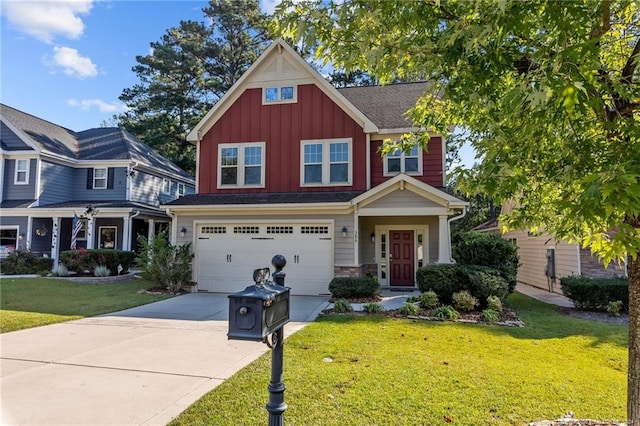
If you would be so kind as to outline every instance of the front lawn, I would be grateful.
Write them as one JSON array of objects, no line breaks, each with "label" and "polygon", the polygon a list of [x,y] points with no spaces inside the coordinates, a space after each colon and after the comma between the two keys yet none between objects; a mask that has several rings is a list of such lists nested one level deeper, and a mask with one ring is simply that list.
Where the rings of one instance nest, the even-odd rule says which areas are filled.
[{"label": "front lawn", "polygon": [[[576,417],[620,421],[625,420],[628,327],[594,322],[562,316],[553,307],[519,294],[513,294],[507,302],[527,325],[523,328],[416,321],[379,316],[333,315],[324,316],[287,340],[285,347],[284,381],[286,386],[285,399],[289,406],[285,414],[286,425],[520,425],[534,420],[558,418],[568,411],[575,412]],[[195,403],[170,424],[174,425],[231,425],[266,424],[271,353],[267,353]]]},{"label": "front lawn", "polygon": [[0,278],[0,332],[7,332],[113,312],[157,301],[171,296],[160,295],[138,294],[139,290],[155,286],[151,282],[139,279],[114,283],[92,284],[63,280],[43,278],[13,278],[7,276]]}]

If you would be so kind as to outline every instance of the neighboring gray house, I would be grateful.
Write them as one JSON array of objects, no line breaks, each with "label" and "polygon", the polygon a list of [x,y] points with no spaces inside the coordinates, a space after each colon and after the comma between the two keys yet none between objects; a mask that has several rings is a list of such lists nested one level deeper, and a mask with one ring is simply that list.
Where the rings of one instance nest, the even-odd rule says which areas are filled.
[{"label": "neighboring gray house", "polygon": [[0,256],[4,257],[12,248],[28,249],[42,256],[58,259],[59,253],[70,248],[74,214],[80,217],[83,225],[77,236],[77,247],[136,250],[138,235],[151,236],[172,222],[160,205],[195,192],[195,182],[192,177],[129,133],[119,128],[95,128],[77,133],[5,105],[0,105]]}]

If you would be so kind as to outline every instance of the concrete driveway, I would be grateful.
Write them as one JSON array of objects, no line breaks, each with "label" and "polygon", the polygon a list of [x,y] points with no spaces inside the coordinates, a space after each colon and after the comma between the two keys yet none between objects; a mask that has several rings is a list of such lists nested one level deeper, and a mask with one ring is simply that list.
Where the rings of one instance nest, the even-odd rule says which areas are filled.
[{"label": "concrete driveway", "polygon": [[[116,313],[58,324],[13,332],[0,335],[0,369],[1,425],[164,425],[203,395],[268,350],[267,345],[257,342],[227,340],[228,299],[226,294],[192,293]],[[290,317],[292,322],[285,326],[285,334],[290,335],[314,319],[329,304],[326,297],[292,296]],[[270,380],[265,376],[265,388]]]}]

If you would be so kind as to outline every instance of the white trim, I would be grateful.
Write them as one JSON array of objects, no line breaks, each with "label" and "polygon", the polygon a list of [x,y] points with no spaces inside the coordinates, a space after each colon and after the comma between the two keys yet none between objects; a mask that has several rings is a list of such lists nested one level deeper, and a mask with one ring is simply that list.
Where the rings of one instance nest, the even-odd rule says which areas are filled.
[{"label": "white trim", "polygon": [[[414,277],[418,267],[418,234],[423,234],[423,265],[429,264],[429,224],[417,224],[397,225],[375,225],[375,232],[376,237],[375,246],[375,262],[377,266],[377,277],[380,284],[386,286],[390,286],[390,271],[391,271],[389,259],[389,231],[403,231],[410,230],[414,232]],[[381,255],[382,234],[385,234],[386,252],[386,278],[382,278]],[[417,286],[417,280],[414,279],[414,286]]]},{"label": "white trim", "polygon": [[171,179],[166,178],[162,178],[162,180],[161,193],[164,195],[170,195],[171,193],[171,189],[172,183]]},{"label": "white trim", "polygon": [[186,193],[186,186],[185,184],[181,182],[177,182],[177,186],[176,193],[177,197],[180,197],[185,195]]},{"label": "white trim", "polygon": [[373,154],[371,151],[371,134],[367,132],[365,136],[366,152],[366,189],[367,191],[371,189],[371,165],[372,167],[371,157]]},{"label": "white trim", "polygon": [[[15,243],[13,251],[19,248],[19,241],[20,229],[19,225],[0,225],[0,231],[9,230],[15,230],[16,232]],[[1,253],[3,258],[7,255],[9,254],[9,250],[7,248],[6,252],[3,248],[0,252]],[[0,247],[6,247],[1,245],[0,245]]]},{"label": "white trim", "polygon": [[[93,168],[92,181],[92,189],[99,189],[99,190],[108,188],[108,167],[95,167]],[[104,178],[99,178],[97,179],[102,180],[104,179],[104,187],[96,185],[96,171],[98,170],[104,170],[105,174]]]},{"label": "white trim", "polygon": [[[388,177],[397,175],[403,173],[412,176],[423,176],[423,159],[422,150],[418,146],[414,146],[411,150],[416,149],[416,156],[409,155],[398,148],[396,151],[400,151],[400,156],[395,156],[385,155],[383,158],[383,176]],[[416,158],[417,162],[417,171],[413,172],[406,172],[406,159]],[[390,172],[388,169],[388,161],[391,159],[396,159],[399,161],[400,169],[399,171]]]},{"label": "white trim", "polygon": [[[29,185],[30,165],[31,159],[15,159],[14,174],[14,185]],[[24,182],[18,179],[18,173],[25,173],[25,177]],[[19,166],[20,162],[24,162],[26,165],[26,169],[22,170],[19,170]]]},{"label": "white trim", "polygon": [[0,155],[0,202],[4,200],[4,184],[5,164],[5,159],[1,152]]},{"label": "white trim", "polygon": [[114,242],[113,240],[114,246],[111,248],[107,248],[110,249],[117,249],[118,246],[117,241],[118,236],[117,234],[118,230],[118,226],[116,225],[106,225],[104,226],[99,226],[98,229],[98,248],[103,248],[102,245],[102,233],[103,229],[114,229]]},{"label": "white trim", "polygon": [[36,159],[36,164],[35,187],[35,198],[36,200],[34,204],[36,206],[38,206],[43,192],[42,187],[42,172],[43,162],[40,157]]},{"label": "white trim", "polygon": [[[353,145],[352,138],[333,138],[331,139],[323,139],[301,140],[300,145],[300,186],[303,187],[342,186],[351,186],[353,181]],[[330,157],[330,148],[332,144],[342,144],[347,143],[348,152],[347,169],[347,182],[330,182],[330,168],[331,164]],[[305,154],[304,149],[306,145],[318,145],[322,146],[321,178],[321,182],[305,183]],[[339,162],[338,165],[344,162]]]},{"label": "white trim", "polygon": [[[240,143],[222,143],[218,145],[217,176],[217,188],[220,189],[245,188],[265,188],[266,146],[265,142],[242,142]],[[260,178],[260,184],[245,184],[244,177],[245,168],[250,167],[255,167],[258,165],[246,165],[245,156],[245,148],[259,147],[261,151]],[[234,167],[237,169],[236,184],[222,184],[222,150],[226,148],[236,148],[238,152],[237,155],[237,163]]]},{"label": "white trim", "polygon": [[[288,84],[279,83],[281,84],[265,85],[262,89],[262,105],[267,105],[286,104],[297,103],[297,84]],[[293,97],[289,99],[282,99],[282,88],[293,88]],[[276,88],[277,94],[277,99],[271,100],[267,100],[267,90]]]}]

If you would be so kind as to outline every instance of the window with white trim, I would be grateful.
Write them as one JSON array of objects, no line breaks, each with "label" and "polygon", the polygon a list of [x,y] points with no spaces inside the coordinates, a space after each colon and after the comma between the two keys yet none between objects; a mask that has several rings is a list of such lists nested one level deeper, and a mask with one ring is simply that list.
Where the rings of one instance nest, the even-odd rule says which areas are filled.
[{"label": "window with white trim", "polygon": [[291,103],[296,102],[297,94],[297,88],[294,84],[293,86],[285,86],[267,87],[263,88],[263,104],[282,103]]},{"label": "window with white trim", "polygon": [[168,195],[171,193],[171,180],[166,178],[163,178],[162,187],[162,193]]},{"label": "window with white trim", "polygon": [[107,189],[108,172],[107,168],[94,168],[93,173],[93,189]]},{"label": "window with white trim", "polygon": [[301,186],[308,186],[339,185],[350,185],[352,180],[351,139],[338,139],[334,140],[324,140],[302,141],[301,158],[302,165],[301,170]]},{"label": "window with white trim", "polygon": [[231,187],[264,187],[264,181],[265,145],[262,143],[222,144],[219,145],[218,165],[218,188]]},{"label": "window with white trim", "polygon": [[29,184],[29,171],[30,159],[18,159],[15,163],[15,173],[14,184]]},{"label": "window with white trim", "polygon": [[180,197],[185,195],[185,184],[182,183],[178,183],[177,186],[177,196]]},{"label": "window with white trim", "polygon": [[406,153],[399,149],[398,149],[384,157],[384,176],[395,175],[401,173],[405,173],[409,175],[422,175],[422,157],[418,146],[414,146],[410,152]]}]

